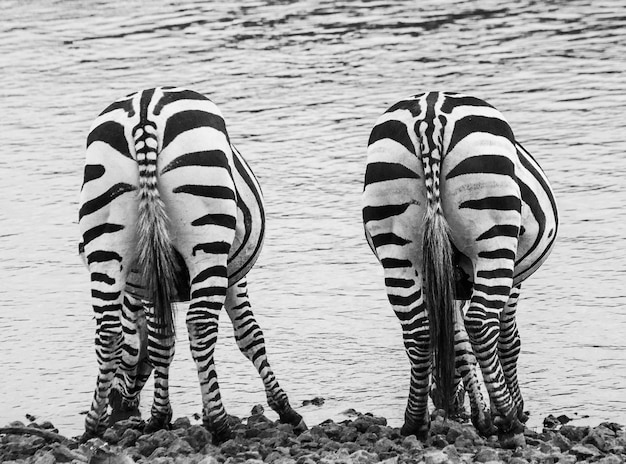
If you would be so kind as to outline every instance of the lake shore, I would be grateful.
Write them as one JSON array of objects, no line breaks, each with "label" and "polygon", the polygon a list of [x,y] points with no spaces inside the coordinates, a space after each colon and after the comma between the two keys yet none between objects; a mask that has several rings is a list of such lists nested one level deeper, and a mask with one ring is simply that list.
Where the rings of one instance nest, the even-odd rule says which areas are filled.
[{"label": "lake shore", "polygon": [[569,463],[581,461],[615,464],[626,462],[626,427],[615,423],[605,422],[594,427],[567,425],[567,418],[547,416],[542,433],[527,429],[521,435],[481,437],[471,424],[458,420],[445,420],[439,415],[432,420],[430,438],[422,443],[413,436],[402,437],[398,428],[388,426],[385,418],[350,410],[346,412],[348,419],[338,422],[327,420],[296,436],[291,426],[272,421],[264,415],[262,407],[256,405],[251,415],[243,420],[230,415],[235,437],[218,445],[213,444],[211,434],[200,425],[193,425],[187,417],[175,419],[170,430],[161,430],[151,434],[142,434],[143,421],[135,417],[117,423],[106,431],[102,439],[92,439],[81,445],[76,439],[60,436],[50,422],[38,423],[31,418],[31,423],[13,422],[0,430],[0,462],[46,464],[64,463],[117,464],[145,463],[168,464],[213,464],[228,463],[316,464],[423,463],[427,464],[480,462],[521,464],[528,463]]}]

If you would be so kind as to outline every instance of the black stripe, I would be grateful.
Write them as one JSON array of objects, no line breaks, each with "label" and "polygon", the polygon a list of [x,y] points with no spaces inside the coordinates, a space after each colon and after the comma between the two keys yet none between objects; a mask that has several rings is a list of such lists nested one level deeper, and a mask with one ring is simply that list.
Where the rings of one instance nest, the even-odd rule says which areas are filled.
[{"label": "black stripe", "polygon": [[495,225],[480,235],[476,240],[483,240],[496,237],[517,237],[519,232],[519,228],[513,225],[499,224]]},{"label": "black stripe", "polygon": [[197,185],[185,184],[177,187],[173,189],[173,193],[185,193],[193,195],[217,199],[226,199],[233,200],[236,198],[232,188],[228,187],[207,185]]},{"label": "black stripe", "polygon": [[409,306],[413,304],[419,300],[421,296],[421,291],[418,291],[408,296],[400,296],[396,295],[388,294],[389,303],[395,306]]},{"label": "black stripe", "polygon": [[502,278],[511,278],[513,274],[512,269],[503,268],[487,271],[477,271],[477,278],[493,279]]},{"label": "black stripe", "polygon": [[134,117],[135,111],[133,105],[133,101],[132,97],[125,100],[120,100],[115,102],[111,104],[100,113],[100,116],[118,109],[122,109],[126,112],[128,117]]},{"label": "black stripe", "polygon": [[402,246],[412,242],[411,240],[407,240],[393,233],[383,233],[371,237],[373,244],[375,248],[386,245],[397,245]]},{"label": "black stripe", "polygon": [[235,229],[236,225],[236,219],[233,215],[219,214],[215,214],[211,213],[206,215],[192,221],[192,226],[217,225],[225,227],[231,229]]},{"label": "black stripe", "polygon": [[421,111],[420,100],[416,98],[419,97],[423,94],[415,95],[415,99],[403,100],[392,105],[385,113],[391,113],[398,110],[407,110],[414,116],[419,115]]},{"label": "black stripe", "polygon": [[411,267],[412,265],[411,261],[403,259],[389,258],[384,258],[380,261],[384,269]]},{"label": "black stripe", "polygon": [[447,174],[446,179],[450,179],[459,176],[467,174],[497,174],[510,176],[511,178],[516,179],[515,174],[515,168],[513,162],[507,157],[499,155],[481,155],[465,158],[459,163]]},{"label": "black stripe", "polygon": [[418,174],[400,163],[386,162],[374,162],[368,164],[366,168],[365,181],[365,186],[373,183],[399,179],[401,178],[418,179],[420,178]]},{"label": "black stripe", "polygon": [[208,287],[204,287],[194,291],[191,294],[191,299],[206,297],[217,296],[225,296],[227,292],[227,286],[210,286]]},{"label": "black stripe", "polygon": [[92,274],[91,272],[91,281],[94,282],[101,282],[105,283],[109,285],[114,285],[115,283],[115,279],[110,277],[106,274],[97,272],[93,272]]},{"label": "black stripe", "polygon": [[113,301],[120,297],[121,292],[105,292],[94,289],[91,290],[91,295],[93,298],[97,298],[104,301]]},{"label": "black stripe", "polygon": [[86,164],[84,168],[84,176],[83,185],[86,183],[99,178],[103,176],[105,172],[104,166],[100,164]]},{"label": "black stripe", "polygon": [[474,115],[470,115],[460,119],[455,123],[453,133],[447,149],[448,153],[462,140],[467,136],[473,133],[481,132],[504,137],[514,143],[514,138],[513,133],[509,125],[503,120],[499,118]]},{"label": "black stripe", "polygon": [[208,151],[201,151],[183,154],[172,161],[162,169],[161,174],[163,174],[176,168],[192,166],[220,167],[228,170],[229,168],[228,160],[225,153],[221,150],[210,150]]},{"label": "black stripe", "polygon": [[500,249],[489,251],[482,251],[478,253],[478,257],[488,259],[506,259],[515,260],[515,252],[509,249]]},{"label": "black stripe", "polygon": [[408,133],[406,125],[402,122],[395,120],[390,120],[381,123],[375,126],[370,135],[368,143],[368,147],[377,141],[384,139],[390,139],[395,141],[404,146],[407,150],[413,154],[415,154],[415,149]]},{"label": "black stripe", "polygon": [[178,112],[169,117],[166,123],[163,138],[162,149],[164,149],[180,134],[189,130],[202,127],[211,127],[221,132],[226,136],[228,141],[228,136],[224,120],[220,116],[201,110],[187,110]]},{"label": "black stripe", "polygon": [[445,113],[450,114],[454,109],[462,106],[485,107],[489,107],[493,108],[493,106],[486,102],[478,98],[470,96],[458,96],[446,94],[446,97],[444,101],[441,106],[441,111]]},{"label": "black stripe", "polygon": [[91,253],[87,256],[87,260],[88,264],[99,262],[107,262],[113,260],[121,262],[123,258],[119,254],[115,252],[105,251],[96,251]]},{"label": "black stripe", "polygon": [[183,100],[199,100],[210,101],[208,98],[201,94],[194,91],[185,89],[186,90],[174,91],[170,92],[166,91],[163,92],[163,96],[161,98],[155,106],[154,112],[155,116],[160,114],[164,106],[173,102]]},{"label": "black stripe", "polygon": [[402,214],[406,211],[410,204],[408,203],[397,205],[370,206],[363,207],[363,218],[364,222],[384,219]]},{"label": "black stripe", "polygon": [[226,242],[221,241],[219,242],[215,242],[201,243],[194,246],[192,250],[192,255],[195,256],[197,251],[201,251],[205,253],[214,254],[224,254],[228,255],[231,245]]},{"label": "black stripe", "polygon": [[86,231],[83,235],[83,244],[86,245],[93,240],[99,237],[104,234],[110,233],[114,233],[125,228],[125,226],[117,224],[108,223],[104,223],[94,227]]},{"label": "black stripe", "polygon": [[109,145],[122,155],[132,159],[132,158],[126,137],[123,124],[113,121],[106,121],[96,127],[89,133],[86,144],[87,148],[93,143],[97,141],[101,141]]},{"label": "black stripe", "polygon": [[385,278],[385,284],[387,287],[402,288],[408,288],[412,287],[415,283],[415,281],[411,279],[389,278]]},{"label": "black stripe", "polygon": [[105,192],[97,197],[86,202],[82,205],[79,211],[79,220],[86,215],[90,214],[108,205],[116,198],[122,195],[122,194],[136,190],[136,187],[132,185],[124,183],[117,183],[111,187]]},{"label": "black stripe", "polygon": [[469,200],[462,202],[459,206],[459,208],[467,208],[479,210],[489,209],[503,211],[515,211],[520,212],[521,208],[521,202],[519,198],[513,195],[507,195],[509,196],[487,197],[476,200]]},{"label": "black stripe", "polygon": [[473,288],[475,291],[479,291],[489,295],[498,295],[509,296],[511,291],[511,287],[507,286],[492,286],[480,284],[474,284]]},{"label": "black stripe", "polygon": [[207,268],[200,272],[195,276],[191,282],[191,284],[196,284],[205,280],[211,277],[227,277],[227,271],[226,266],[222,266],[218,265],[219,266],[214,266]]},{"label": "black stripe", "polygon": [[[245,269],[251,261],[255,259],[259,252],[263,242],[265,231],[265,213],[262,198],[262,194],[259,187],[252,174],[249,175],[248,172],[252,173],[251,169],[234,145],[230,145],[233,151],[233,158],[235,167],[253,193],[259,208],[260,218],[260,224],[259,239],[254,250],[250,255],[249,259],[241,266],[241,269]],[[241,248],[235,251],[232,256],[237,256],[243,246],[243,241]],[[238,207],[240,202],[242,201],[238,201]],[[246,234],[246,242],[248,236]]]}]

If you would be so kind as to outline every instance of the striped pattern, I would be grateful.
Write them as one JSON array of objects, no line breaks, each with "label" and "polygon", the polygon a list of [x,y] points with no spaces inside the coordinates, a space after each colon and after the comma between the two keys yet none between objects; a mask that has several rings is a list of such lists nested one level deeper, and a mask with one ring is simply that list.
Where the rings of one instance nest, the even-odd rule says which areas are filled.
[{"label": "striped pattern", "polygon": [[191,90],[163,87],[134,93],[110,105],[96,119],[87,138],[87,155],[80,201],[79,220],[82,239],[79,249],[91,275],[93,307],[96,315],[96,351],[99,367],[97,385],[91,408],[87,416],[85,438],[100,434],[107,425],[107,407],[110,393],[116,409],[136,409],[139,392],[154,370],[155,391],[148,431],[167,426],[172,415],[169,397],[169,367],[174,355],[174,301],[190,301],[186,319],[193,357],[197,365],[203,401],[204,422],[218,441],[231,436],[221,399],[213,357],[217,336],[219,311],[225,306],[234,323],[237,340],[243,354],[254,363],[264,383],[269,403],[283,420],[301,428],[305,427],[301,417],[291,408],[268,363],[263,336],[251,310],[246,289],[246,275],[255,262],[261,250],[265,229],[265,215],[260,187],[249,166],[231,143],[220,111],[209,99]]},{"label": "striped pattern", "polygon": [[[469,352],[455,328],[454,299],[470,299],[465,324],[473,352],[479,363],[491,401],[503,429],[519,427],[519,419],[524,419],[522,397],[518,387],[516,367],[521,344],[514,317],[521,282],[531,275],[545,260],[554,246],[558,225],[556,202],[546,176],[531,155],[515,140],[512,130],[502,115],[488,103],[471,96],[445,92],[431,92],[413,96],[394,105],[378,119],[370,135],[363,201],[363,217],[367,241],[383,266],[388,298],[402,325],[404,342],[411,366],[411,384],[402,433],[426,435],[429,425],[427,401],[431,371],[443,406],[449,409],[454,395],[454,365],[465,365],[466,389],[472,360],[460,361]],[[476,426],[486,433],[492,428],[491,421],[480,411],[473,411]],[[431,348],[435,353],[434,372],[431,360]]]}]

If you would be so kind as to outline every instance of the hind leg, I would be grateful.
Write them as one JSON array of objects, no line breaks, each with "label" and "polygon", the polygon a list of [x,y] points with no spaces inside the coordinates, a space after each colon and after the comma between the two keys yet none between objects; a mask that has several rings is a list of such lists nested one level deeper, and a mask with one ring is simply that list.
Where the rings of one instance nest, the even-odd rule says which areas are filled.
[{"label": "hind leg", "polygon": [[115,378],[114,385],[109,397],[110,404],[112,409],[111,418],[112,423],[126,419],[131,416],[140,416],[139,408],[140,394],[145,382],[141,374],[142,366],[146,357],[147,340],[145,314],[142,302],[127,293],[123,301],[122,312],[123,341],[122,356]]},{"label": "hind leg", "polygon": [[154,392],[153,403],[151,409],[151,417],[145,427],[145,432],[150,433],[163,428],[169,428],[169,424],[172,418],[172,410],[169,395],[169,369],[175,353],[175,337],[173,333],[168,334],[164,327],[158,327],[154,314],[154,308],[147,305],[146,311],[148,339],[147,350],[149,364],[154,373]]},{"label": "hind leg", "polygon": [[493,412],[501,416],[499,427],[504,431],[517,431],[523,429],[517,418],[517,412],[505,378],[504,371],[499,356],[498,345],[501,335],[500,324],[503,311],[508,300],[512,282],[513,266],[513,261],[511,258],[510,266],[493,269],[493,263],[479,259],[475,266],[474,289],[466,319],[466,326],[472,345],[474,353],[480,365],[484,380],[493,408]]},{"label": "hind leg", "polygon": [[498,341],[498,350],[506,382],[516,408],[518,419],[522,422],[526,422],[528,417],[524,412],[524,403],[518,383],[517,372],[517,363],[521,347],[521,342],[515,317],[517,305],[522,285],[518,285],[512,289],[511,294],[504,309],[500,322],[500,337]]},{"label": "hind leg", "polygon": [[[82,439],[87,439],[93,436],[98,436],[108,427],[108,399],[113,383],[116,372],[122,358],[123,332],[121,318],[124,283],[124,274],[122,270],[121,259],[117,259],[119,255],[113,252],[96,252],[87,256],[91,273],[92,291],[92,302],[96,318],[96,331],[95,342],[99,373],[97,379],[97,384],[91,406],[85,420],[85,433]],[[111,259],[104,261],[107,257]]]},{"label": "hind leg", "polygon": [[281,422],[291,424],[298,433],[307,429],[302,417],[291,407],[287,396],[276,379],[269,363],[266,352],[263,334],[252,312],[247,290],[247,280],[245,277],[229,288],[226,303],[227,312],[232,322],[238,347],[247,359],[253,363],[263,381],[269,406],[278,413]]}]

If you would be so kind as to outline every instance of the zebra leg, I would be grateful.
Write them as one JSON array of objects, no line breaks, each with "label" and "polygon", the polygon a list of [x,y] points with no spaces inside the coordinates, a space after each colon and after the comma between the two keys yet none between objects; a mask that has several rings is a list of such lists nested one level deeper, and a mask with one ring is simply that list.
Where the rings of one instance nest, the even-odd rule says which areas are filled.
[{"label": "zebra leg", "polygon": [[245,277],[229,288],[226,301],[227,312],[232,322],[238,347],[245,357],[254,364],[263,382],[269,406],[279,415],[281,422],[291,424],[297,433],[304,431],[307,427],[301,415],[296,412],[290,405],[287,395],[280,386],[272,370],[267,357],[263,334],[252,312],[247,290],[247,280]]},{"label": "zebra leg", "polygon": [[529,418],[524,412],[524,403],[518,383],[517,370],[517,363],[521,347],[521,342],[515,317],[516,313],[517,303],[520,295],[521,285],[517,285],[512,290],[508,301],[504,309],[500,322],[500,336],[498,342],[498,350],[507,385],[517,410],[517,417],[522,422],[526,422]]},{"label": "zebra leg", "polygon": [[[167,333],[167,328],[158,326],[154,313],[154,308],[148,305],[146,309],[148,336],[147,351],[150,367],[154,368],[154,394],[153,403],[151,409],[151,417],[144,429],[145,433],[151,433],[159,429],[168,428],[172,418],[172,410],[169,398],[169,369],[175,353],[175,336],[171,333]],[[144,370],[149,367],[143,367]]]},{"label": "zebra leg", "polygon": [[472,423],[482,435],[487,436],[494,434],[496,430],[493,424],[488,404],[484,397],[480,387],[480,379],[477,372],[478,366],[464,323],[464,317],[461,309],[457,315],[455,323],[455,349],[456,369],[458,374],[462,377],[465,392],[468,394],[470,401]]},{"label": "zebra leg", "polygon": [[[101,435],[109,424],[107,411],[109,394],[111,390],[116,372],[122,357],[123,332],[121,318],[124,283],[124,278],[120,264],[116,259],[105,263],[97,263],[93,262],[90,264],[92,288],[92,302],[96,316],[96,334],[95,338],[96,354],[99,370],[96,387],[90,410],[85,418],[85,432],[81,440],[85,441],[92,437]],[[90,256],[95,259],[92,253]]]},{"label": "zebra leg", "polygon": [[405,436],[412,434],[422,440],[427,438],[430,424],[430,418],[428,410],[429,379],[431,371],[431,354],[428,318],[422,295],[421,283],[422,279],[420,274],[407,260],[406,265],[400,260],[386,259],[381,259],[385,272],[385,281],[388,298],[402,327],[404,345],[411,367],[410,389],[401,434]]},{"label": "zebra leg", "polygon": [[143,385],[140,381],[139,369],[141,360],[146,356],[145,352],[147,343],[146,337],[145,316],[143,305],[140,301],[126,293],[123,301],[122,312],[123,341],[122,358],[115,376],[114,386],[109,395],[109,402],[112,409],[110,422],[114,423],[132,416],[140,416],[139,408],[140,394]]},{"label": "zebra leg", "polygon": [[[474,353],[480,365],[484,380],[492,405],[492,413],[496,413],[502,418],[498,420],[498,427],[504,431],[522,431],[523,427],[517,418],[517,411],[506,382],[497,347],[500,337],[500,319],[509,296],[512,281],[513,259],[510,263],[510,268],[500,268],[494,271],[492,263],[477,260],[475,264],[474,288],[469,309],[466,316],[466,326]],[[492,280],[497,280],[497,285]]]}]

